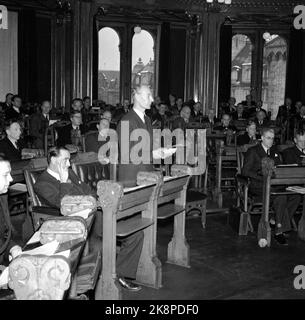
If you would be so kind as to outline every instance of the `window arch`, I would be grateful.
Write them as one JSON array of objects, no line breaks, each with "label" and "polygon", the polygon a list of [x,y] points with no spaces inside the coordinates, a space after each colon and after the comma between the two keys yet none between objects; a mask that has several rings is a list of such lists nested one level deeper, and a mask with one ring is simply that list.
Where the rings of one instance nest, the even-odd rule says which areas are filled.
[{"label": "window arch", "polygon": [[119,47],[120,43],[120,39],[118,33],[112,28],[108,27],[104,27],[99,30],[99,46],[98,89],[98,99],[103,101],[108,104],[115,105],[120,102],[120,51]]},{"label": "window arch", "polygon": [[262,95],[265,99],[264,104],[264,108],[271,112],[271,118],[274,120],[277,114],[278,108],[284,101],[285,96],[286,78],[286,66],[287,62],[286,60],[287,44],[286,40],[282,37],[278,35],[272,35],[269,39],[265,41],[264,47],[263,66],[267,69],[264,79],[263,77],[262,89],[263,95]]},{"label": "window arch", "polygon": [[[237,103],[245,100],[246,95],[250,93],[251,87],[252,61],[252,44],[250,39],[247,35],[241,34],[237,34],[232,37],[232,54],[231,87],[231,96],[236,98]],[[235,74],[237,70],[238,74]]]},{"label": "window arch", "polygon": [[146,85],[150,87],[154,97],[155,91],[155,82],[156,84],[155,75],[155,42],[150,32],[142,29],[139,33],[134,33],[132,40],[132,67],[131,88],[133,89],[137,86],[142,85]]}]

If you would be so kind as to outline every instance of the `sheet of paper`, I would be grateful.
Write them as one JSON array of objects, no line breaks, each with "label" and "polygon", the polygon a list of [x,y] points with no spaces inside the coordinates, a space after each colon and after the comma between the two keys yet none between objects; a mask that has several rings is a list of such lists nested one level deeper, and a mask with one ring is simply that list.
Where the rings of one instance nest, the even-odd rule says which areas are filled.
[{"label": "sheet of paper", "polygon": [[27,189],[26,184],[18,183],[16,183],[12,185],[9,188],[12,190],[24,192],[27,192]]},{"label": "sheet of paper", "polygon": [[0,288],[7,285],[8,283],[8,279],[9,271],[7,266],[3,271],[0,276]]},{"label": "sheet of paper", "polygon": [[36,243],[34,242],[39,242],[40,240],[40,231],[36,231],[27,243],[27,244]]},{"label": "sheet of paper", "polygon": [[87,219],[89,215],[92,210],[89,208],[85,209],[71,214],[69,216],[77,217],[81,217],[85,219]]},{"label": "sheet of paper", "polygon": [[57,122],[59,120],[49,120],[49,126],[50,126]]},{"label": "sheet of paper", "polygon": [[58,255],[63,256],[67,258],[69,258],[71,250],[69,249],[61,252],[59,252],[54,254],[54,255]]},{"label": "sheet of paper", "polygon": [[49,256],[54,254],[58,248],[59,244],[59,242],[55,240],[53,241],[48,243],[31,250],[25,251],[23,251],[23,253],[31,255],[38,255],[40,254]]}]

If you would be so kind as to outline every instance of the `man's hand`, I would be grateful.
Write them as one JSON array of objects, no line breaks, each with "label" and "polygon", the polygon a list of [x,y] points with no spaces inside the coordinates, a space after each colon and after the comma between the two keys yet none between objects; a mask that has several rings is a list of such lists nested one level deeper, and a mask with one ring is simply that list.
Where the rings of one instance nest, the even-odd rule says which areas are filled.
[{"label": "man's hand", "polygon": [[58,170],[61,184],[62,183],[67,183],[68,181],[69,171],[68,173],[68,168],[65,167],[63,162],[60,162],[58,168]]},{"label": "man's hand", "polygon": [[9,256],[9,261],[10,261],[18,256],[22,253],[22,250],[20,246],[17,245],[15,246],[10,249]]}]

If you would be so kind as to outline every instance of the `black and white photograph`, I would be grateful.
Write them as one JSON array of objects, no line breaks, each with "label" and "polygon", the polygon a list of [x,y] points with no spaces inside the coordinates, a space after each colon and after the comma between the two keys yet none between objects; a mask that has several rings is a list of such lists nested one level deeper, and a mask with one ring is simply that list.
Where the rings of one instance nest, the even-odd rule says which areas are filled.
[{"label": "black and white photograph", "polygon": [[305,296],[305,0],[0,0],[0,305],[6,300],[100,300],[100,314],[104,319],[166,317],[178,318],[187,316],[198,319],[205,314],[205,303],[210,302],[303,300]]}]

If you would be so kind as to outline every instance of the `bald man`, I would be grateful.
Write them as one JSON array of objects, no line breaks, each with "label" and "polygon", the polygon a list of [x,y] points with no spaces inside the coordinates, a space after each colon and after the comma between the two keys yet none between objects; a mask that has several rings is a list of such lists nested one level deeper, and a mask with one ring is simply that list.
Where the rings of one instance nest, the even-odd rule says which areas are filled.
[{"label": "bald man", "polygon": [[[153,133],[151,122],[148,116],[145,115],[145,111],[150,109],[153,99],[149,87],[145,86],[137,88],[134,95],[134,104],[132,109],[122,117],[117,129],[119,142],[119,153],[118,180],[123,183],[125,187],[129,187],[136,186],[136,179],[138,171],[153,171],[152,158],[152,149],[153,145],[152,141]],[[135,141],[129,141],[130,134],[137,129],[144,129],[149,135],[149,141],[143,145],[149,149],[147,153],[149,157],[149,161],[141,162],[136,165],[130,155],[133,147],[142,141],[140,137]],[[142,157],[142,151],[140,151],[138,156]],[[129,146],[129,150],[124,148]],[[129,126],[128,131],[127,130],[127,125]]]},{"label": "bald man", "polygon": [[180,114],[180,117],[176,118],[173,124],[172,128],[173,130],[179,128],[183,130],[185,130],[186,129],[189,122],[189,121],[191,114],[191,109],[190,107],[186,105],[187,106],[182,107]]}]

